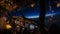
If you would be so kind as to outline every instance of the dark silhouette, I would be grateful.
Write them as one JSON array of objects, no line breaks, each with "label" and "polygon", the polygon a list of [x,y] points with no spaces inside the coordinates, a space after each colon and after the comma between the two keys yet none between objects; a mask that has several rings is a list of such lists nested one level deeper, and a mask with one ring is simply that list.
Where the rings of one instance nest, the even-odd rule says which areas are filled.
[{"label": "dark silhouette", "polygon": [[60,29],[57,25],[53,23],[50,28],[49,31],[50,34],[60,34]]}]

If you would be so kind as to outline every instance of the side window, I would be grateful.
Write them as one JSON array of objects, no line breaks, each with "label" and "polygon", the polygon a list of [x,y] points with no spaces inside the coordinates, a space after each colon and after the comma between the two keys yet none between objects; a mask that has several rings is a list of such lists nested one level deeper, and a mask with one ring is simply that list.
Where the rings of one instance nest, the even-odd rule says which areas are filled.
[{"label": "side window", "polygon": [[59,23],[60,25],[59,21],[60,23],[60,0],[47,0],[46,3],[46,8],[45,21],[45,25],[48,27],[52,25],[50,24],[54,24],[53,23],[60,27]]}]

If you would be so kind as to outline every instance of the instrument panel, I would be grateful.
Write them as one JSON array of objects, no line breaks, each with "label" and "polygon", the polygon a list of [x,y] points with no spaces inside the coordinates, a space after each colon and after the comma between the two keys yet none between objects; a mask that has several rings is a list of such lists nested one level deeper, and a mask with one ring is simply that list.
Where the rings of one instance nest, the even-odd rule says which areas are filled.
[{"label": "instrument panel", "polygon": [[[38,28],[37,24],[34,23],[36,22],[26,19],[25,19],[22,17],[13,17],[13,19],[17,29],[20,30],[20,28],[25,29],[26,28],[28,30],[35,30],[33,29]],[[13,23],[13,22],[12,21],[12,23]]]},{"label": "instrument panel", "polygon": [[[10,19],[4,16],[0,18],[0,21],[2,18],[1,24],[0,22],[1,25],[0,26],[4,26],[2,27],[0,27],[0,30],[4,30],[4,29],[9,30],[7,31],[12,30],[18,31],[23,30],[25,30],[26,29],[30,31],[30,30],[34,30],[34,29],[38,28],[38,26],[35,22],[28,19],[26,19],[20,16],[12,16],[12,18]],[[5,28],[3,29],[1,28]],[[2,24],[2,22],[3,22],[3,23]]]}]

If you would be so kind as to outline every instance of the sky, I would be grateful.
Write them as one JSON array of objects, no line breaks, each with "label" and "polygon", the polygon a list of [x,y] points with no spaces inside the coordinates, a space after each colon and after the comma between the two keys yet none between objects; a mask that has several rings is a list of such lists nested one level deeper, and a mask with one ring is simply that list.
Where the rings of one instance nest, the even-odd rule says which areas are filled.
[{"label": "sky", "polygon": [[[39,17],[40,13],[40,6],[39,5],[35,3],[35,5],[32,9],[32,7],[28,7],[23,9],[23,13],[26,18],[35,18]],[[56,3],[57,2],[60,0],[55,1],[57,0],[50,2],[50,5],[48,0],[47,2],[46,0],[46,16],[54,15],[60,13],[60,8],[59,10],[60,7],[57,8]],[[11,15],[14,16],[22,16],[22,15],[19,11],[19,10],[16,12],[11,12]],[[51,10],[50,12],[49,8],[50,10],[49,6],[53,7],[51,9]],[[52,12],[53,9],[53,14]]]}]

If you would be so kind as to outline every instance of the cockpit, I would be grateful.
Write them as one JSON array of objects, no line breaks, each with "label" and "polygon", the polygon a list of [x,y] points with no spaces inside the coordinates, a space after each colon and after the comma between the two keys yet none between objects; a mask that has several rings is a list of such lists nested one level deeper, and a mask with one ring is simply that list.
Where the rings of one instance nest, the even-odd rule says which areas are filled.
[{"label": "cockpit", "polygon": [[[0,34],[54,34],[54,32],[57,33],[58,30],[58,33],[60,32],[59,28],[60,29],[60,23],[59,22],[60,22],[60,18],[59,17],[60,17],[60,1],[59,0],[46,0],[46,1],[40,0],[40,1],[39,0],[0,0]],[[56,31],[56,32],[55,31]]]}]

